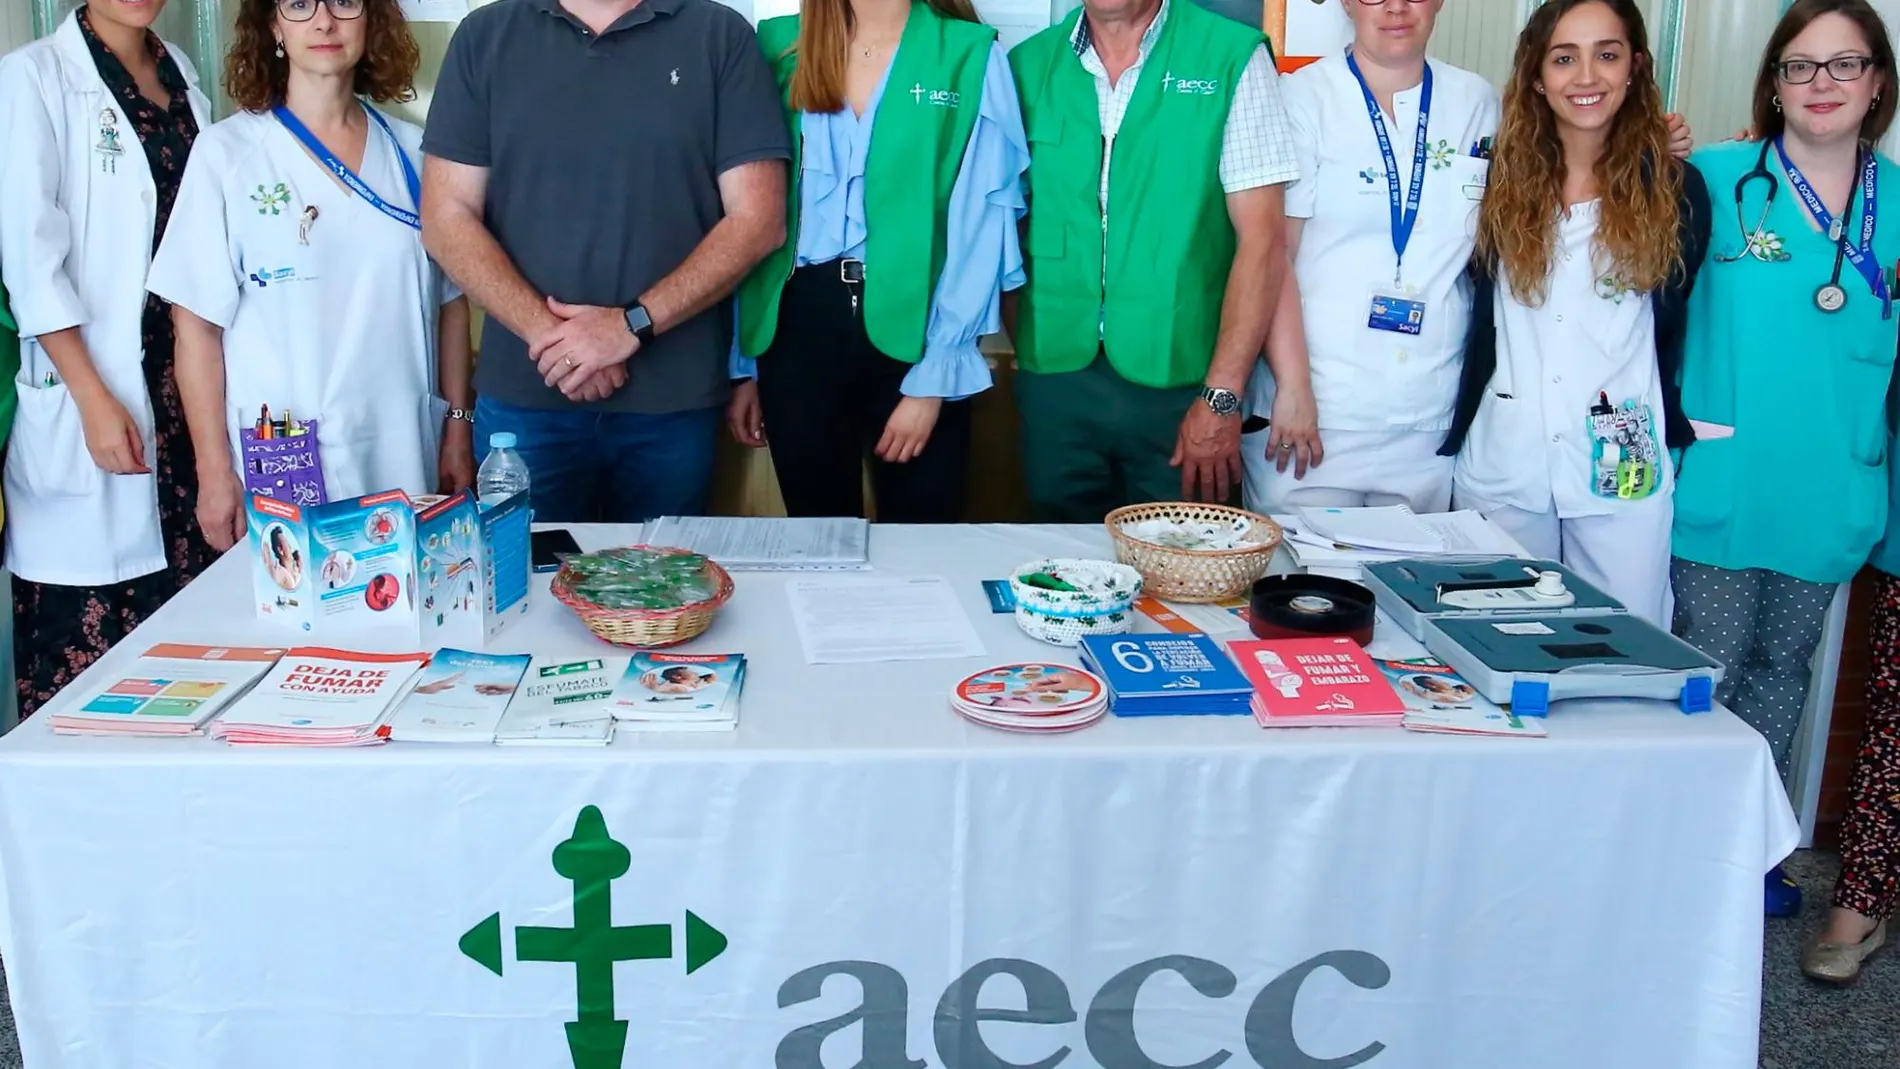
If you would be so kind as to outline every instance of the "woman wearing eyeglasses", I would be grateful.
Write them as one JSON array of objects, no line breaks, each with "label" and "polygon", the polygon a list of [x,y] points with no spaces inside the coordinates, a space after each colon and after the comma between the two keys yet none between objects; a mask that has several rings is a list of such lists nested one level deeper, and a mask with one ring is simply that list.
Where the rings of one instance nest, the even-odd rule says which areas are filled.
[{"label": "woman wearing eyeglasses", "polygon": [[213,558],[193,519],[195,465],[173,374],[173,335],[167,306],[144,290],[149,259],[166,226],[188,155],[210,109],[189,60],[151,31],[165,0],[90,0],[54,32],[0,59],[0,259],[22,341],[16,421],[5,466],[7,566],[14,572],[15,648],[21,714],[32,713],[200,572]]},{"label": "woman wearing eyeglasses", "polygon": [[419,54],[396,0],[243,0],[226,65],[226,88],[242,111],[205,131],[186,175],[171,228],[153,263],[150,289],[173,302],[179,337],[179,374],[203,485],[196,512],[207,537],[220,549],[246,537],[245,494],[265,481],[259,458],[274,445],[254,440],[268,408],[270,432],[314,437],[325,497],[337,499],[393,489],[419,493],[466,488],[474,478],[468,308],[424,252],[417,223],[420,130],[366,104],[410,99]]},{"label": "woman wearing eyeglasses", "polygon": [[[1883,21],[1865,0],[1797,0],[1771,35],[1754,83],[1753,128],[1759,138],[1701,149],[1692,159],[1707,177],[1720,217],[1690,309],[1685,345],[1683,405],[1697,440],[1682,456],[1672,540],[1676,631],[1728,667],[1717,697],[1767,737],[1784,777],[1810,685],[1810,666],[1836,586],[1854,576],[1883,532],[1888,508],[1886,403],[1896,350],[1893,267],[1900,254],[1900,172],[1872,148],[1895,116],[1894,57]],[[1776,873],[1768,884],[1771,913],[1798,910],[1799,894]]]}]

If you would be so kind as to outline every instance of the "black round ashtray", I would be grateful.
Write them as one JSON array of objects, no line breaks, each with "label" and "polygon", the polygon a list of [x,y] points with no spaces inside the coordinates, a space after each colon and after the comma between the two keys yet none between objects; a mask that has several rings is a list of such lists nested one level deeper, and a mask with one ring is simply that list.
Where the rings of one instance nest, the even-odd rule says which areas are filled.
[{"label": "black round ashtray", "polygon": [[1357,583],[1326,576],[1299,574],[1283,574],[1264,577],[1253,584],[1250,605],[1250,629],[1260,639],[1347,636],[1363,647],[1371,642],[1376,616],[1376,598],[1371,590]]}]

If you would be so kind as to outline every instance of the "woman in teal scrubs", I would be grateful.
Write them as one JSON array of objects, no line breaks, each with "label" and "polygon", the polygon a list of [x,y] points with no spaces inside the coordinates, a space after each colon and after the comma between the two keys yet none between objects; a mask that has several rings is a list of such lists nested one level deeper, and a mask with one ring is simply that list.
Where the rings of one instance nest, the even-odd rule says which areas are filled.
[{"label": "woman in teal scrubs", "polygon": [[[1884,530],[1888,498],[1886,401],[1897,348],[1892,269],[1900,255],[1900,169],[1872,148],[1895,115],[1895,59],[1884,24],[1865,0],[1797,0],[1771,36],[1755,82],[1754,129],[1761,140],[1724,143],[1693,155],[1716,201],[1717,226],[1688,311],[1681,404],[1697,434],[1680,461],[1672,536],[1676,632],[1727,666],[1717,697],[1767,738],[1784,779],[1810,681],[1810,666],[1836,586],[1856,575]],[[1799,891],[1778,868],[1769,875],[1769,911],[1778,915],[1799,909]]]}]

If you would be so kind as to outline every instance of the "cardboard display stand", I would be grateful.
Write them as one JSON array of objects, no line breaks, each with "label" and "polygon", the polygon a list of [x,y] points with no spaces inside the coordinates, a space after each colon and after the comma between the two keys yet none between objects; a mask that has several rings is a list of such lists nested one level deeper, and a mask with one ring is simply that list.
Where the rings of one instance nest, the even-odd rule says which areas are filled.
[{"label": "cardboard display stand", "polygon": [[526,494],[518,494],[484,510],[467,491],[420,507],[402,491],[390,491],[307,508],[261,495],[251,497],[248,516],[257,616],[289,625],[311,637],[344,640],[365,629],[390,630],[414,636],[420,650],[446,646],[479,649],[510,620],[527,612],[530,568],[530,512]]}]

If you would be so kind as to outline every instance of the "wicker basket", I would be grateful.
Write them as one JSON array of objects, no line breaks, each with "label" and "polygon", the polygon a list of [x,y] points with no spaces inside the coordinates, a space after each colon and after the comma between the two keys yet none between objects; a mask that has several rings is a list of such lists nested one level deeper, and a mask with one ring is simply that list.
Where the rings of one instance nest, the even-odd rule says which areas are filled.
[{"label": "wicker basket", "polygon": [[[1031,562],[1015,569],[1009,580],[1015,600],[1014,618],[1025,633],[1044,642],[1069,647],[1077,646],[1084,636],[1128,633],[1132,626],[1132,603],[1142,590],[1140,574],[1126,565],[1097,560],[1047,559]],[[1041,572],[1057,572],[1066,577],[1079,577],[1099,582],[1105,589],[1097,591],[1052,591],[1024,583],[1024,577]]]},{"label": "wicker basket", "polygon": [[[706,631],[720,608],[733,595],[734,585],[729,574],[717,562],[707,559],[707,572],[717,583],[716,593],[709,599],[668,609],[653,610],[604,608],[582,598],[571,590],[573,574],[565,565],[554,577],[550,588],[556,598],[571,609],[596,636],[614,645],[638,649],[664,648],[687,642]],[[656,552],[686,554],[687,550],[664,547],[636,546],[630,548],[652,550]]]},{"label": "wicker basket", "polygon": [[[1284,535],[1272,519],[1230,506],[1185,502],[1159,502],[1122,507],[1107,515],[1105,522],[1114,541],[1118,560],[1135,568],[1143,576],[1145,593],[1162,600],[1192,603],[1218,602],[1241,595],[1266,571]],[[1124,525],[1155,519],[1222,524],[1248,521],[1247,535],[1258,544],[1233,549],[1217,550],[1176,549],[1136,539],[1123,532]]]}]

